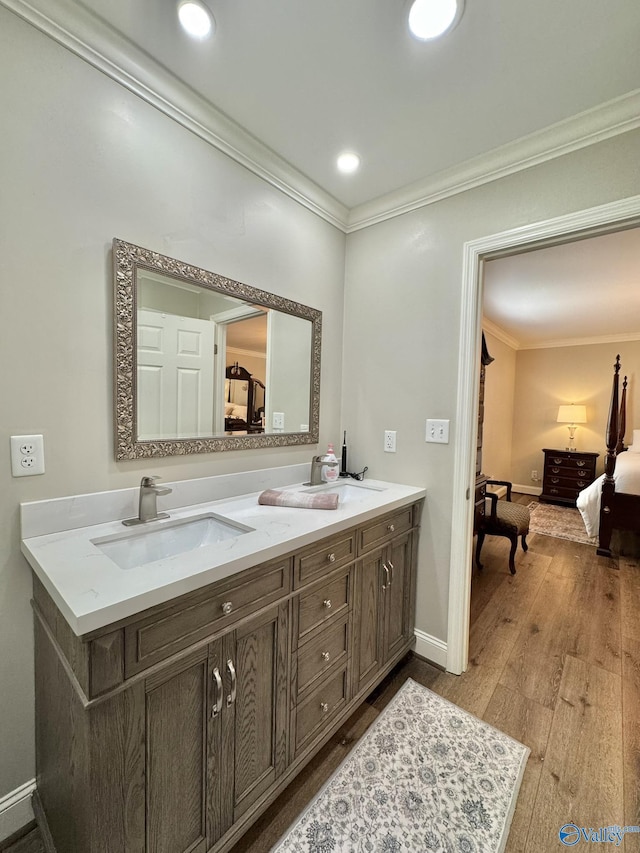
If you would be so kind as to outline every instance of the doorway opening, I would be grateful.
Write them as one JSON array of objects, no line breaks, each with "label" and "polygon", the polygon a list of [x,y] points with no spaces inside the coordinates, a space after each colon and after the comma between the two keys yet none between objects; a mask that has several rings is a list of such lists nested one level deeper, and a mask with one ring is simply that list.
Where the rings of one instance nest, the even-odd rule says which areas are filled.
[{"label": "doorway opening", "polygon": [[483,265],[485,261],[633,227],[640,225],[640,195],[631,198],[497,234],[466,243],[464,247],[462,307],[459,349],[459,376],[457,394],[457,421],[460,429],[461,441],[454,468],[454,495],[452,515],[452,530],[465,531],[465,535],[452,537],[450,572],[447,647],[447,670],[458,675],[467,669],[468,651],[471,575],[473,492],[472,487],[475,477],[475,454],[477,431],[477,406],[480,369],[480,349],[483,297]]}]

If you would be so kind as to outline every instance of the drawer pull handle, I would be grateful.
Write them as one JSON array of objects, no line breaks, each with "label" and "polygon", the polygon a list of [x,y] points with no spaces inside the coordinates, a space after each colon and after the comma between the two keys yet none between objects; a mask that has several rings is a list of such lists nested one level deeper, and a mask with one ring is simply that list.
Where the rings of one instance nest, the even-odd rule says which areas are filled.
[{"label": "drawer pull handle", "polygon": [[237,684],[236,671],[232,660],[228,659],[227,662],[227,668],[230,674],[231,678],[231,689],[230,693],[227,697],[227,706],[231,706],[235,702],[236,698]]},{"label": "drawer pull handle", "polygon": [[325,599],[323,602],[323,606],[328,610],[330,610],[332,607],[332,603],[330,599]]},{"label": "drawer pull handle", "polygon": [[390,584],[390,580],[389,569],[385,561],[382,566],[386,576],[386,582],[383,582],[382,586],[382,590],[385,591],[388,587]]},{"label": "drawer pull handle", "polygon": [[393,564],[391,560],[388,560],[387,563],[390,573],[389,587],[393,582],[393,576],[394,568]]},{"label": "drawer pull handle", "polygon": [[320,708],[322,712],[323,713],[327,713],[329,709],[328,703],[322,702],[320,704]]},{"label": "drawer pull handle", "polygon": [[609,507],[603,507],[602,512],[606,514],[608,514],[611,512],[611,508]]},{"label": "drawer pull handle", "polygon": [[561,481],[559,480],[561,479],[553,477],[555,478],[551,478],[551,482],[555,484],[557,484]]},{"label": "drawer pull handle", "polygon": [[395,525],[392,523],[387,526],[387,530],[392,533],[395,532]]},{"label": "drawer pull handle", "polygon": [[553,473],[559,473],[560,471],[560,469],[558,468],[553,468],[551,469]]},{"label": "drawer pull handle", "polygon": [[215,697],[212,709],[211,716],[212,718],[216,718],[222,709],[223,687],[219,669],[215,667],[212,673],[215,683]]},{"label": "drawer pull handle", "polygon": [[322,659],[325,661],[329,661],[330,659],[330,653],[327,651],[323,651],[321,654]]},{"label": "drawer pull handle", "polygon": [[558,490],[556,489],[551,489],[549,490],[551,494],[558,494]]},{"label": "drawer pull handle", "polygon": [[222,611],[224,615],[228,615],[232,611],[233,607],[232,602],[228,601],[222,604]]},{"label": "drawer pull handle", "polygon": [[335,562],[336,558],[336,557],[335,553],[331,553],[327,555],[327,560],[331,563]]},{"label": "drawer pull handle", "polygon": [[587,473],[589,472],[584,471],[580,471],[579,470],[578,475],[580,478],[584,478],[587,477]]},{"label": "drawer pull handle", "polygon": [[577,464],[578,467],[584,467],[586,464],[586,462],[582,460],[578,460],[576,464]]},{"label": "drawer pull handle", "polygon": [[554,464],[558,465],[562,464],[563,461],[562,458],[554,458]]}]

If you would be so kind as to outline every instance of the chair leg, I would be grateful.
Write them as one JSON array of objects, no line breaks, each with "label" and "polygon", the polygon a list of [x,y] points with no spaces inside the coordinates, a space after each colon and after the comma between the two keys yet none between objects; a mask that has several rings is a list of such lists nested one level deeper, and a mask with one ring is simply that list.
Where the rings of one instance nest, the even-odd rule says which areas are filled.
[{"label": "chair leg", "polygon": [[509,557],[509,568],[512,575],[516,575],[515,562],[514,560],[517,547],[517,543],[518,539],[517,535],[512,536],[514,537],[509,537],[511,542],[511,547]]},{"label": "chair leg", "polygon": [[480,555],[485,536],[484,532],[477,532],[476,552],[475,557],[476,565],[479,570],[484,569],[480,561]]},{"label": "chair leg", "polygon": [[521,536],[521,541],[522,547],[525,552],[528,550],[528,545],[526,541],[526,534]]}]

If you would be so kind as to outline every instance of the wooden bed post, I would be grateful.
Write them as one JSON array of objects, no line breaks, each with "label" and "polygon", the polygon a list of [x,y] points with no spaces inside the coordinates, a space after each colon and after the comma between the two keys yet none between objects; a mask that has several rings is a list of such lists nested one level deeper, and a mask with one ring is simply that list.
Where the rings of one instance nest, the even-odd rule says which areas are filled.
[{"label": "wooden bed post", "polygon": [[616,450],[619,438],[619,407],[618,398],[620,362],[620,355],[618,354],[615,362],[612,392],[606,435],[607,452],[605,460],[605,474],[602,488],[599,533],[599,544],[596,554],[611,557],[610,543],[613,528],[612,507],[613,498],[615,491],[615,482],[613,477],[616,461]]}]

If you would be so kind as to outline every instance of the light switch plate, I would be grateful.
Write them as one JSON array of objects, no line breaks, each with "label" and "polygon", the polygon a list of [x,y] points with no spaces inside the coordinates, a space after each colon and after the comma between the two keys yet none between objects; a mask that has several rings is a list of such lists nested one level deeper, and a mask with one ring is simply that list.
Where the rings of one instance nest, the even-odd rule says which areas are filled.
[{"label": "light switch plate", "polygon": [[439,419],[427,419],[426,424],[425,442],[445,443],[445,444],[449,443],[449,427],[450,421],[447,419],[443,420]]}]

